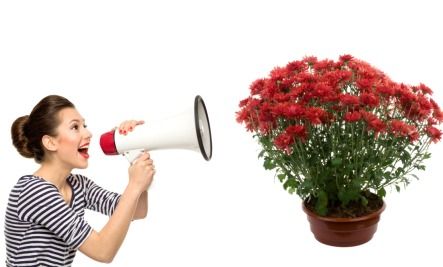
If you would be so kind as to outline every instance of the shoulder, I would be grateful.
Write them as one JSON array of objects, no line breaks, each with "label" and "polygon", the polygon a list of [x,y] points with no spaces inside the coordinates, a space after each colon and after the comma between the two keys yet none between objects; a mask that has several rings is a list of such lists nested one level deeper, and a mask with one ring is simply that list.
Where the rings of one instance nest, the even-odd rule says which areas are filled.
[{"label": "shoulder", "polygon": [[52,184],[39,177],[31,175],[27,175],[20,178],[15,187],[17,195],[17,206],[19,214],[22,218],[24,218],[22,213],[27,211],[27,210],[39,208],[43,205],[50,203],[54,204],[54,201],[62,201],[58,189]]},{"label": "shoulder", "polygon": [[25,176],[20,177],[15,186],[15,189],[17,189],[20,191],[39,191],[43,190],[48,191],[58,191],[56,187],[52,184],[39,177],[32,175],[25,175]]}]

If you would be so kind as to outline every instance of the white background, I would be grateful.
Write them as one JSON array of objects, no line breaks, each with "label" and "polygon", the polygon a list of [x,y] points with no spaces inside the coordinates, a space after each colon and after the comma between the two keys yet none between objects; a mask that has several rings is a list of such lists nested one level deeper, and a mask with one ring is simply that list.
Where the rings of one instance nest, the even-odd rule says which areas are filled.
[{"label": "white background", "polygon": [[[239,101],[248,95],[251,82],[268,74],[273,67],[310,55],[337,60],[338,56],[347,53],[366,61],[390,75],[393,80],[410,84],[424,83],[434,90],[434,99],[443,107],[442,50],[441,26],[443,19],[438,1],[226,1],[92,1],[0,1],[0,161],[2,173],[0,179],[0,265],[5,261],[3,218],[9,191],[21,175],[32,173],[38,167],[32,160],[22,158],[13,148],[10,138],[10,126],[15,118],[27,114],[40,99],[49,94],[61,94],[75,103],[94,135],[90,152],[90,168],[80,171],[104,187],[119,192],[123,190],[127,180],[127,161],[121,156],[104,156],[98,144],[99,136],[123,120],[133,118],[148,120],[156,115],[171,114],[181,106],[191,105],[195,94],[200,94],[206,102],[212,127],[214,150],[212,161],[206,162],[198,153],[183,150],[153,151],[152,155],[156,163],[157,173],[149,198],[150,211],[147,219],[134,222],[124,243],[111,266],[437,266],[442,266],[441,243],[443,238],[441,189],[443,185],[441,160],[443,147],[440,143],[432,148],[433,156],[426,164],[428,169],[402,193],[388,192],[387,206],[373,240],[362,246],[351,248],[338,248],[322,245],[313,239],[298,196],[286,193],[272,172],[265,171],[257,157],[259,146],[235,119]],[[88,212],[86,218],[99,231],[108,219],[104,216]],[[73,266],[103,266],[78,252]]]}]

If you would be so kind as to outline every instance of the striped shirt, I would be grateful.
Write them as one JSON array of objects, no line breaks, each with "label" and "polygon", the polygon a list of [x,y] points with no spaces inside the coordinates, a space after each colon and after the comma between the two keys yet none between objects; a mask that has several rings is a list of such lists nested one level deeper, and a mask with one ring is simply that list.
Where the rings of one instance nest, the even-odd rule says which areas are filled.
[{"label": "striped shirt", "polygon": [[69,205],[65,202],[58,190],[54,185],[38,177],[30,175],[21,177],[10,193],[5,219],[6,257],[6,266],[71,266],[77,250],[92,232],[92,227],[84,220],[84,208],[90,209],[111,216],[119,201],[120,195],[103,189],[84,176],[71,174],[66,180],[72,189],[72,197]]}]

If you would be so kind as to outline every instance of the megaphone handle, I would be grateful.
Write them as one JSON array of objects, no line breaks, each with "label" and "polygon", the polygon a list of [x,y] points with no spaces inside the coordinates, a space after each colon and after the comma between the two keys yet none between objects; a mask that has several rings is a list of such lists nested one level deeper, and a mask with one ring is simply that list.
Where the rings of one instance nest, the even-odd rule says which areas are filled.
[{"label": "megaphone handle", "polygon": [[136,160],[144,151],[144,149],[136,149],[134,150],[130,150],[126,152],[123,153],[123,154],[131,165],[135,159]]}]

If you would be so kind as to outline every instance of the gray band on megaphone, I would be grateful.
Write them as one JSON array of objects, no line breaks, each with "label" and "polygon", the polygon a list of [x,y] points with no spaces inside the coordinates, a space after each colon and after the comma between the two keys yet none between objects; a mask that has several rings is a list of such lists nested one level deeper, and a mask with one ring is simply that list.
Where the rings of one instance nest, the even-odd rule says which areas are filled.
[{"label": "gray band on megaphone", "polygon": [[[212,137],[210,125],[206,107],[203,100],[201,96],[197,95],[194,102],[194,110],[195,126],[199,147],[202,155],[205,159],[209,161],[212,156]],[[206,129],[205,135],[204,136],[201,130]],[[201,126],[201,123],[206,124]]]}]

